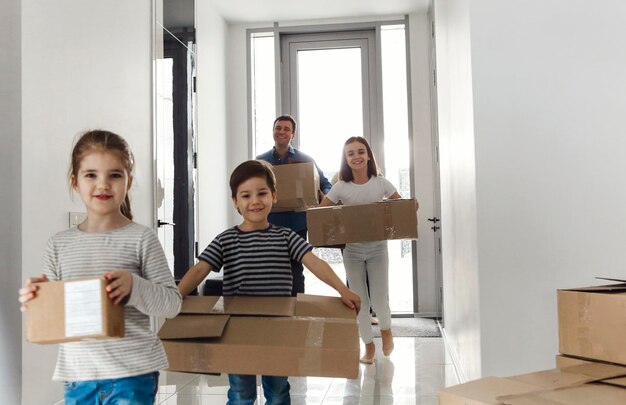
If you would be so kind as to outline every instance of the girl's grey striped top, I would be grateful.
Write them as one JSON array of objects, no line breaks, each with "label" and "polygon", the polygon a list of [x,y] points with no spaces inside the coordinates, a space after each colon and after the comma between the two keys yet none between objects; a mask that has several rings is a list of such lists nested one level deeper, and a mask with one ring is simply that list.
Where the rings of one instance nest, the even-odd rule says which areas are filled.
[{"label": "girl's grey striped top", "polygon": [[74,342],[61,344],[53,380],[58,381],[79,381],[128,377],[154,372],[169,367],[162,343],[150,329],[150,316],[173,318],[180,310],[182,299],[168,266],[164,252],[153,230],[137,223],[131,223],[112,231],[101,233],[86,233],[75,227],[58,233],[49,239],[45,254],[43,270],[50,280],[63,280],[84,277],[100,277],[106,272],[122,268],[132,274],[132,290],[125,307],[125,337],[115,339]]}]

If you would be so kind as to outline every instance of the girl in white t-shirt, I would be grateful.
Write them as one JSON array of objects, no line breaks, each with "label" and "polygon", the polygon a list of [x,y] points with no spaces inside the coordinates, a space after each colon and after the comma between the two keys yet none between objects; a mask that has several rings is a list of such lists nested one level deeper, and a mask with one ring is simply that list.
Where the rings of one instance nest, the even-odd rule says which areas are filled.
[{"label": "girl in white t-shirt", "polygon": [[[394,349],[389,302],[388,257],[386,241],[347,244],[343,254],[343,259],[349,287],[361,297],[361,310],[358,316],[359,327],[361,338],[365,345],[365,355],[359,360],[365,364],[373,364],[375,357],[375,346],[373,342],[373,332],[368,311],[371,296],[371,306],[378,317],[381,331],[383,355],[389,356]],[[362,137],[351,137],[345,142],[339,175],[339,182],[335,183],[320,205],[325,206],[335,205],[341,201],[345,205],[366,204],[379,201],[385,198],[396,199],[401,197],[394,186],[380,174],[368,142]],[[369,297],[367,291],[366,278],[369,279]]]}]

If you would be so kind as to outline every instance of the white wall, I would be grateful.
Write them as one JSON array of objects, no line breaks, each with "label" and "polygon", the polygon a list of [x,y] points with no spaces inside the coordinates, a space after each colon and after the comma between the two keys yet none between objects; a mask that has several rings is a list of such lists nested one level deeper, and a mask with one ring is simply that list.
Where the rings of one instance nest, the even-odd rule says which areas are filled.
[{"label": "white wall", "polygon": [[[22,256],[23,270],[19,276],[23,279],[39,273],[47,237],[68,227],[68,211],[82,210],[78,196],[70,200],[66,178],[72,142],[77,134],[87,129],[105,128],[121,134],[128,140],[136,159],[136,171],[132,194],[132,207],[137,222],[152,226],[153,211],[152,196],[151,108],[152,80],[151,0],[127,1],[68,0],[51,2],[41,0],[22,2],[22,143],[29,146],[22,150]],[[62,384],[50,382],[58,346],[43,346],[24,343],[22,357],[22,401],[26,404],[48,404],[62,398]]]},{"label": "white wall", "polygon": [[[475,151],[478,267],[471,274],[473,280],[478,274],[480,290],[480,307],[470,306],[471,317],[480,316],[481,346],[459,344],[460,352],[479,353],[482,364],[482,375],[508,375],[552,367],[558,348],[556,301],[556,289],[595,284],[594,276],[623,277],[626,252],[623,248],[626,237],[626,189],[622,186],[626,165],[623,152],[626,148],[626,122],[623,117],[626,106],[626,83],[623,78],[626,61],[625,25],[626,4],[618,0],[592,3],[580,0],[505,2],[494,0],[453,0],[435,2],[436,6],[464,11],[463,21],[448,20],[453,29],[466,29],[468,14],[471,37],[471,56],[457,62],[452,68],[472,72]],[[457,327],[457,336],[473,334],[473,326]],[[454,263],[448,266],[449,277],[457,276],[458,266]],[[459,204],[464,202],[461,196],[448,192],[448,198]],[[462,184],[471,189],[472,180],[466,179]],[[470,122],[462,117],[452,123]]]},{"label": "white wall", "polygon": [[418,263],[418,308],[420,313],[437,316],[439,312],[437,293],[438,285],[435,258],[435,234],[430,228],[433,224],[426,219],[434,216],[433,181],[433,157],[430,88],[431,72],[429,56],[431,31],[429,22],[428,9],[421,12],[409,15],[409,36],[410,53],[408,57],[410,64],[410,81],[413,151],[413,168],[415,183],[415,196],[419,201],[420,207],[418,211],[418,230],[419,238],[416,244]]},{"label": "white wall", "polygon": [[434,12],[436,31],[436,47],[438,114],[440,158],[442,249],[444,311],[444,323],[447,340],[453,350],[453,357],[461,373],[461,379],[474,379],[480,377],[481,369],[479,289],[479,272],[477,251],[476,192],[474,158],[474,144],[469,31],[469,0],[452,1],[434,1]]},{"label": "white wall", "polygon": [[593,276],[623,276],[626,259],[626,189],[622,185],[625,172],[626,128],[626,83],[623,79],[626,66],[626,3],[615,0],[594,3],[578,0],[508,2],[483,0],[471,2],[472,64],[474,86],[479,259],[480,267],[483,374],[518,372],[550,367],[557,347],[556,289],[597,283]]},{"label": "white wall", "polygon": [[0,210],[4,213],[0,230],[0,267],[2,274],[2,283],[0,283],[0,317],[2,324],[0,331],[0,391],[3,397],[2,401],[9,404],[16,404],[20,402],[21,394],[21,352],[22,348],[21,333],[21,315],[17,298],[17,291],[21,283],[21,209],[20,205],[21,193],[21,91],[20,87],[21,75],[21,35],[20,0],[0,0],[0,60],[0,137],[0,191]]},{"label": "white wall", "polygon": [[[229,219],[231,202],[228,181],[230,173],[227,148],[232,136],[229,127],[233,120],[227,120],[228,86],[227,56],[229,51],[227,46],[228,30],[226,23],[208,1],[197,1],[195,15],[197,51],[197,92],[198,180],[199,200],[197,204],[198,237],[200,250],[204,249],[216,235],[232,225]],[[245,119],[245,115],[237,119]]]}]

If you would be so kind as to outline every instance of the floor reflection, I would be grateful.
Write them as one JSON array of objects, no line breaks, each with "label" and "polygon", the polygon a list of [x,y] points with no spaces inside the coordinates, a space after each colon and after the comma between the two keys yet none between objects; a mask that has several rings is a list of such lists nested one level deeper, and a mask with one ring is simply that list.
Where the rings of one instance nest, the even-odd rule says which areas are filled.
[{"label": "floor reflection", "polygon": [[[377,358],[373,365],[361,365],[359,377],[355,379],[312,377],[290,377],[292,404],[297,405],[317,404],[322,405],[383,404],[437,404],[437,393],[440,388],[457,384],[452,364],[445,352],[445,348],[442,338],[395,338],[395,351],[388,357],[383,357],[380,339],[375,339],[377,347]],[[159,383],[158,404],[175,405],[192,405],[225,404],[227,400],[228,380],[226,375],[204,375],[168,372],[162,372]],[[258,404],[265,404],[260,386]]]}]

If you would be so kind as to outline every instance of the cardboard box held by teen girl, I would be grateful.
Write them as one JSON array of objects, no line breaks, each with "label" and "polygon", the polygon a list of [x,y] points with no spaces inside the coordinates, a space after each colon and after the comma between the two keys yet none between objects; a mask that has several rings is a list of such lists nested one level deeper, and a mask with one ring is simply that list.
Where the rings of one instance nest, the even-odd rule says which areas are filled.
[{"label": "cardboard box held by teen girl", "polygon": [[302,211],[319,205],[319,196],[320,184],[318,171],[313,163],[296,163],[273,166],[272,169],[276,178],[277,201],[272,208],[272,212],[297,211]]},{"label": "cardboard box held by teen girl", "polygon": [[414,239],[418,238],[416,204],[415,199],[397,199],[361,205],[339,205],[328,207],[320,207],[307,210],[308,241],[314,246],[330,246],[348,243],[377,241],[399,239]]},{"label": "cardboard box held by teen girl", "polygon": [[296,297],[255,297],[247,296],[225,297],[212,296],[186,297],[179,315],[165,322],[158,334],[166,350],[170,371],[214,374],[221,373],[291,376],[313,376],[357,378],[359,370],[359,340],[355,312],[346,307],[338,297],[329,297],[300,294]]},{"label": "cardboard box held by teen girl", "polygon": [[37,297],[27,303],[28,309],[26,313],[27,327],[27,340],[33,343],[48,344],[86,340],[116,338],[124,336],[124,305],[116,305],[109,299],[105,290],[108,280],[101,278],[75,279],[37,283],[38,287]]}]

